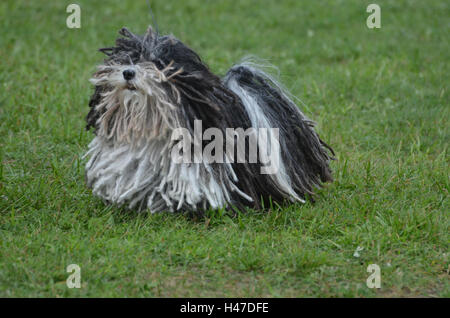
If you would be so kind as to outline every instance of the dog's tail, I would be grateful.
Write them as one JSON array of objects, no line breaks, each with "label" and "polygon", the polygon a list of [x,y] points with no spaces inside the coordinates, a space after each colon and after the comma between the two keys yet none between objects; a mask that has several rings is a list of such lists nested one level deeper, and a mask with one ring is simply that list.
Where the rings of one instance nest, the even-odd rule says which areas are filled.
[{"label": "dog's tail", "polygon": [[[247,60],[240,64],[233,66],[228,72],[223,80],[225,85],[240,98],[251,121],[251,126],[255,128],[279,128],[279,168],[276,173],[268,175],[283,193],[287,194],[290,198],[302,201],[306,194],[312,194],[315,187],[319,188],[322,182],[332,181],[332,174],[328,162],[333,159],[334,152],[331,147],[321,140],[313,128],[315,123],[307,118],[294,103],[293,98],[274,78],[263,71],[259,65],[251,61]],[[263,146],[258,139],[258,148]]]}]

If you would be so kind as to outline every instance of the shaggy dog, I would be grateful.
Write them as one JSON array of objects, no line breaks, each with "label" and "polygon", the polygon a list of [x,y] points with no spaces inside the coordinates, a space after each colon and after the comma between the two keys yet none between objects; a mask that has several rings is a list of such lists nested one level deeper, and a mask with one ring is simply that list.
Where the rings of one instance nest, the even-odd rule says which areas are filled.
[{"label": "shaggy dog", "polygon": [[[87,129],[93,128],[95,134],[86,156],[90,158],[86,165],[86,182],[95,195],[110,203],[127,206],[136,210],[148,209],[152,212],[169,211],[203,211],[207,209],[243,209],[247,207],[259,209],[269,202],[301,201],[323,182],[332,180],[329,164],[333,151],[313,130],[314,123],[301,112],[288,93],[270,76],[254,63],[247,61],[232,67],[222,79],[214,75],[195,52],[173,36],[163,36],[149,28],[144,36],[138,36],[123,27],[114,47],[99,49],[108,56],[91,79],[96,88],[89,102],[90,111],[87,117]],[[213,135],[218,139],[217,130],[228,140],[209,154],[217,160],[176,161],[173,155],[193,143],[195,149],[205,150],[207,142],[198,136],[211,140]],[[276,166],[275,170],[263,173],[267,163],[268,154]],[[266,131],[266,138],[255,138],[255,129]],[[177,142],[180,130],[189,134],[182,142]],[[260,160],[250,160],[256,145]],[[234,146],[233,142],[243,142],[245,147]],[[229,129],[246,133],[236,133],[230,137]],[[191,158],[192,148],[183,154]],[[198,153],[194,151],[194,158],[198,159]]]}]

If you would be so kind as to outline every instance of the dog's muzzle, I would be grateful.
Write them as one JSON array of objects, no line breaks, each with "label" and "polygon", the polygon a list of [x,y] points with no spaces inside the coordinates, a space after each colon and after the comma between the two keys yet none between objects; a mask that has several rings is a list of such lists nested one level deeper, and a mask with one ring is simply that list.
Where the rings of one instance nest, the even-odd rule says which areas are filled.
[{"label": "dog's muzzle", "polygon": [[126,87],[128,90],[134,90],[136,89],[134,85],[131,83],[130,82],[135,76],[136,74],[134,70],[132,69],[125,69],[122,73],[124,78],[127,82]]},{"label": "dog's muzzle", "polygon": [[127,69],[123,71],[123,75],[124,79],[128,81],[133,79],[135,76],[135,71],[131,69]]}]

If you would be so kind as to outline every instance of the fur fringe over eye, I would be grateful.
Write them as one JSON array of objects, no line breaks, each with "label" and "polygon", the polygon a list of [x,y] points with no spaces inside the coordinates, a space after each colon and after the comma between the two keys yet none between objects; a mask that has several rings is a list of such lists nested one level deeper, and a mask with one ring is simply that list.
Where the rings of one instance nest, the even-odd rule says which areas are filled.
[{"label": "fur fringe over eye", "polygon": [[[247,59],[231,68],[223,78],[214,75],[195,52],[172,36],[163,36],[149,28],[144,36],[138,36],[123,28],[115,46],[100,50],[108,56],[90,80],[95,89],[89,103],[90,109],[87,119],[87,129],[92,129],[95,135],[85,156],[89,158],[86,167],[86,182],[96,196],[111,204],[124,205],[137,211],[168,212],[182,211],[201,212],[207,209],[261,209],[270,202],[285,203],[312,199],[315,188],[319,188],[323,182],[333,181],[329,163],[335,152],[314,132],[314,123],[302,113],[289,93],[259,65]],[[198,149],[202,155],[210,146],[214,139],[214,150],[198,161]],[[181,149],[190,160],[175,160],[174,154]]]}]

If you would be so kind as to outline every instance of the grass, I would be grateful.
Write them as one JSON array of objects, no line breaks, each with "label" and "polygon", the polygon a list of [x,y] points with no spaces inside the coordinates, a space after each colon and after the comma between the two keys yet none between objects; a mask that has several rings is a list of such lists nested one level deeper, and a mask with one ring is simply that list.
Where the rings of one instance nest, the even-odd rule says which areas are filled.
[{"label": "grass", "polygon": [[[336,149],[338,160],[332,163],[336,181],[318,193],[317,202],[272,209],[270,213],[249,213],[233,217],[213,212],[204,219],[194,219],[181,215],[138,215],[102,204],[84,185],[84,162],[81,158],[92,135],[84,130],[87,103],[92,90],[88,80],[102,58],[97,48],[112,45],[121,26],[127,26],[135,32],[143,32],[150,21],[146,1],[78,1],[82,11],[82,29],[69,29],[65,27],[67,1],[27,1],[7,0],[0,3],[0,247],[0,297],[158,296],[291,297],[317,296],[374,297],[450,297],[449,276],[449,68],[449,1],[376,1],[381,7],[382,29],[368,29],[365,24],[368,1],[205,1],[151,1],[162,31],[174,34],[196,50],[216,73],[224,74],[231,65],[247,54],[254,54],[279,66],[283,83],[307,105],[301,108],[318,123],[318,132]],[[381,290],[366,287],[367,266],[374,263],[381,267]],[[68,289],[66,267],[72,263],[81,266],[81,289]],[[359,259],[352,254],[358,246],[363,247]]]}]

